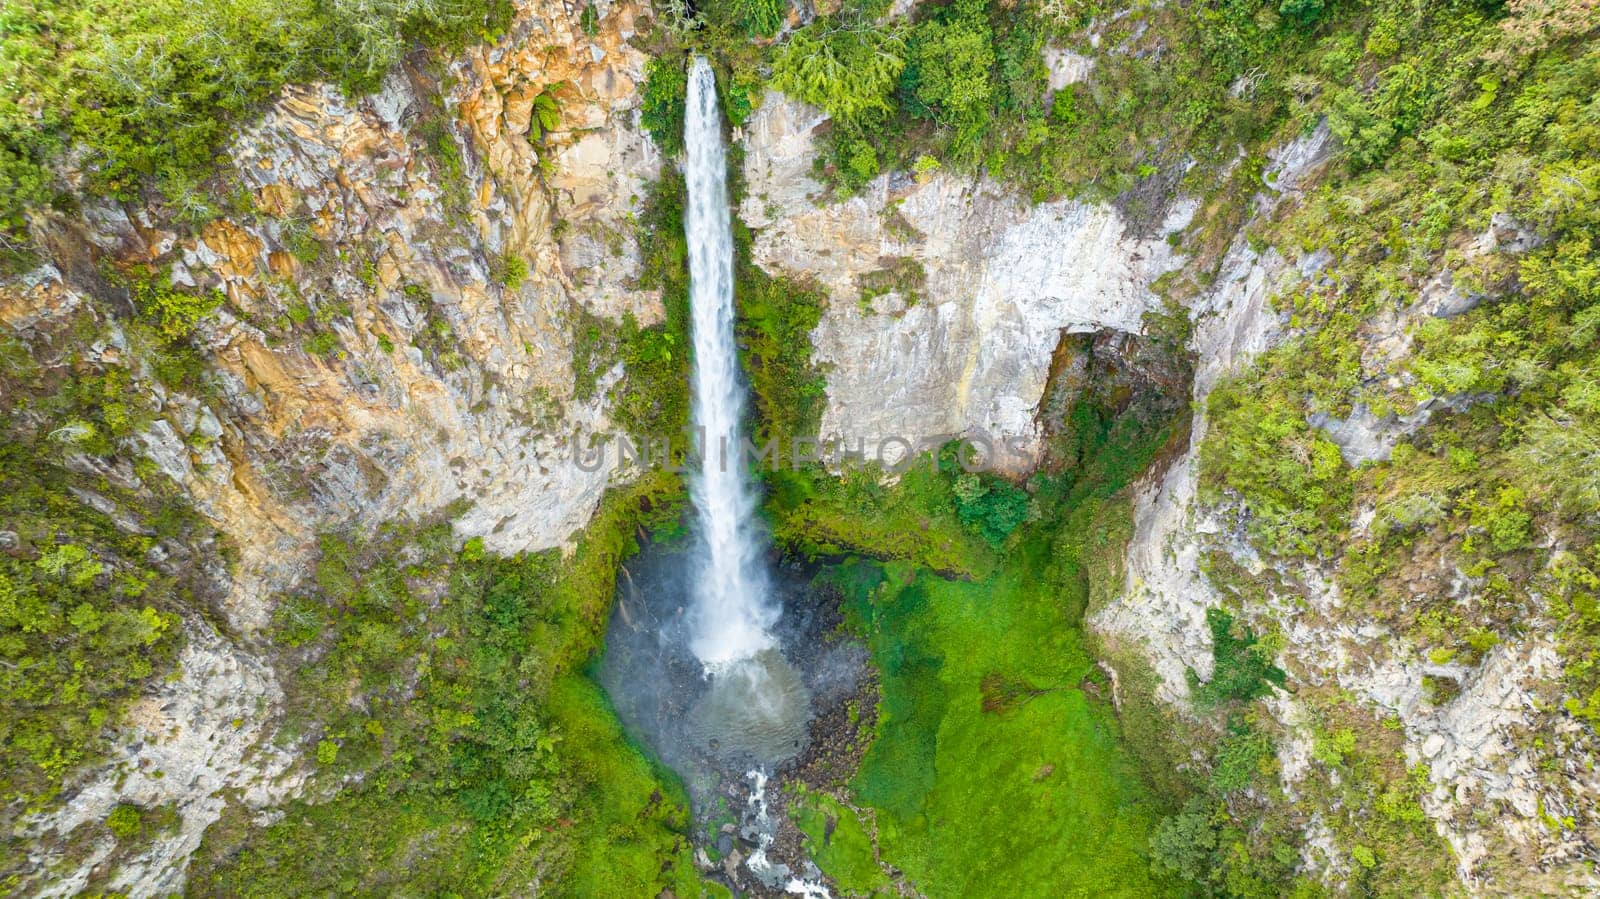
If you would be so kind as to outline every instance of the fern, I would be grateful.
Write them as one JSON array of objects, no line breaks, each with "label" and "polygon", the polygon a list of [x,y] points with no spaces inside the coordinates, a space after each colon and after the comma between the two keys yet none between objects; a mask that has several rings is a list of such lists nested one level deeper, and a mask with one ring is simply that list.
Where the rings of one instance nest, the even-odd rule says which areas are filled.
[{"label": "fern", "polygon": [[539,141],[546,133],[558,129],[561,123],[560,105],[551,90],[547,89],[538,95],[533,102],[528,135],[530,141]]},{"label": "fern", "polygon": [[782,92],[821,108],[837,120],[854,122],[874,113],[892,112],[890,100],[905,62],[905,43],[899,28],[882,31],[845,29],[818,31],[815,25],[794,34],[780,52],[773,66],[773,85]]}]

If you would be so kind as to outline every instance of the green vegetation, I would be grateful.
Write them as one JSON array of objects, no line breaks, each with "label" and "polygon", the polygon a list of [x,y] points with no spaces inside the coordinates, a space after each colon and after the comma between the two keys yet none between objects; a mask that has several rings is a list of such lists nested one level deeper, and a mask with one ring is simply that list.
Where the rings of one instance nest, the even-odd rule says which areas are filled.
[{"label": "green vegetation", "polygon": [[846,896],[891,896],[889,878],[875,861],[872,837],[856,812],[829,795],[806,791],[797,797],[791,809],[796,824],[806,836],[806,849],[811,858],[830,876]]},{"label": "green vegetation", "polygon": [[860,291],[860,304],[869,311],[875,299],[893,293],[898,294],[907,308],[914,306],[921,300],[927,274],[922,264],[913,257],[886,257],[879,260],[883,268],[857,275],[856,284]]},{"label": "green vegetation", "polygon": [[[818,166],[843,193],[854,192],[882,171],[913,168],[926,172],[942,161],[961,171],[980,170],[1020,185],[1038,198],[1077,194],[1108,198],[1179,166],[1186,155],[1202,163],[1189,177],[1199,188],[1220,175],[1236,144],[1267,135],[1293,106],[1289,91],[1265,73],[1306,51],[1321,4],[1301,3],[1280,16],[1254,2],[1137,7],[1108,18],[1109,8],[1097,3],[1020,3],[955,0],[919,6],[911,19],[879,20],[882,5],[850,1],[774,46],[770,52],[771,86],[828,111],[834,122]],[[1094,55],[1096,78],[1055,93],[1049,91],[1042,50],[1051,41]],[[1087,46],[1082,27],[1095,19],[1105,23],[1103,44],[1120,52],[1098,52]],[[1247,90],[1230,91],[1242,76]],[[717,33],[707,43],[721,47]]]},{"label": "green vegetation", "polygon": [[0,33],[0,80],[8,86],[0,104],[0,227],[7,251],[24,247],[24,210],[63,202],[65,195],[53,169],[70,147],[83,156],[75,165],[87,174],[90,191],[128,200],[149,184],[183,217],[208,218],[212,205],[201,182],[212,170],[219,147],[254,110],[286,83],[330,79],[352,94],[372,90],[411,44],[452,47],[499,33],[509,24],[512,8],[507,0],[426,0],[414,4],[385,0],[362,4],[293,0],[289,3],[236,0],[202,6],[171,0],[90,4],[81,0],[33,0],[8,6]]},{"label": "green vegetation", "polygon": [[957,576],[983,576],[994,568],[996,557],[988,543],[961,522],[956,509],[953,485],[945,472],[935,470],[934,460],[926,456],[906,469],[895,487],[885,487],[875,469],[856,469],[836,478],[816,469],[784,470],[767,473],[769,488],[766,511],[773,524],[776,541],[812,556],[861,553],[877,559],[914,561],[933,570]]},{"label": "green vegetation", "polygon": [[[92,349],[108,335],[87,313],[18,335],[0,335],[0,544],[0,765],[8,829],[18,815],[44,807],[80,767],[99,760],[130,702],[171,672],[184,639],[179,615],[199,610],[212,588],[206,570],[221,563],[212,529],[203,526],[176,486],[149,463],[126,452],[128,439],[151,422],[150,389],[120,356]],[[157,335],[129,322],[129,339],[164,345]],[[16,847],[8,843],[0,857],[0,870],[10,869]]]},{"label": "green vegetation", "polygon": [[755,400],[756,440],[778,437],[782,446],[790,446],[789,439],[798,436],[812,437],[818,433],[825,399],[825,379],[811,362],[811,334],[820,320],[828,297],[817,286],[799,283],[790,278],[770,276],[750,260],[751,235],[741,222],[735,225],[735,301],[737,305],[736,337],[741,347],[741,357]]},{"label": "green vegetation", "polygon": [[643,524],[676,518],[681,488],[670,478],[655,475],[608,499],[569,561],[554,551],[505,559],[487,553],[478,539],[453,552],[450,525],[388,527],[371,543],[326,534],[310,590],[280,602],[276,618],[281,643],[293,647],[289,727],[316,750],[319,800],[291,803],[283,820],[265,827],[248,827],[242,807],[209,835],[195,870],[193,891],[204,896],[369,893],[403,883],[408,890],[469,894],[520,892],[540,883],[572,896],[702,894],[688,852],[686,799],[656,767],[626,741],[596,686],[582,672],[602,635],[618,563],[637,548],[633,534]]},{"label": "green vegetation", "polygon": [[107,827],[117,839],[122,840],[130,839],[138,834],[142,828],[142,815],[138,807],[130,804],[118,804],[107,817],[106,822]]},{"label": "green vegetation", "polygon": [[546,89],[535,97],[532,108],[528,134],[528,139],[535,143],[539,142],[546,133],[559,129],[561,122],[561,114],[559,102],[552,89]]},{"label": "green vegetation", "polygon": [[682,152],[687,86],[687,71],[681,58],[670,56],[659,56],[649,61],[646,68],[646,80],[641,94],[640,105],[641,123],[665,155],[675,156]]},{"label": "green vegetation", "polygon": [[819,289],[799,284],[790,279],[769,277],[748,260],[747,244],[741,246],[736,299],[738,306],[737,336],[744,348],[743,361],[756,402],[760,431],[756,438],[808,436],[818,433],[825,396],[825,380],[810,362],[811,333],[821,319],[826,295]]},{"label": "green vegetation", "polygon": [[[678,435],[689,422],[689,395],[690,349],[687,258],[688,254],[683,219],[685,185],[681,173],[668,166],[650,188],[639,219],[639,238],[642,262],[640,288],[661,290],[665,320],[649,328],[641,327],[632,316],[626,316],[619,331],[614,325],[602,329],[598,323],[587,320],[577,342],[583,363],[576,371],[580,388],[592,383],[592,379],[619,357],[625,366],[625,378],[611,390],[612,418],[623,430],[636,435]],[[597,342],[606,347],[604,352],[584,348]]]},{"label": "green vegetation", "polygon": [[[1344,148],[1338,162],[1298,205],[1254,237],[1303,258],[1325,250],[1329,263],[1275,300],[1290,325],[1286,340],[1211,397],[1211,425],[1200,454],[1208,500],[1238,512],[1257,549],[1270,556],[1316,560],[1336,579],[1346,603],[1398,634],[1405,652],[1471,668],[1503,641],[1518,641],[1547,626],[1558,634],[1564,677],[1548,700],[1593,726],[1600,641],[1596,620],[1595,419],[1600,257],[1596,211],[1600,68],[1593,15],[1578,4],[1513,2],[1327,4],[1309,29],[1301,22],[1310,5],[1283,6],[1308,52],[1298,62],[1272,55],[1278,71],[1296,71],[1295,118],[1325,115]],[[1342,418],[1364,410],[1380,421],[1394,447],[1388,456],[1354,468],[1310,421],[1317,413]],[[1421,854],[1408,868],[1384,843],[1352,827],[1345,850],[1366,847],[1360,867],[1385,886],[1433,876]],[[1411,353],[1398,359],[1373,352],[1372,323],[1397,315],[1412,335]],[[1548,729],[1521,741],[1555,768],[1570,738]],[[1358,772],[1400,795],[1413,775],[1379,760]],[[1457,599],[1432,571],[1460,570],[1471,580],[1471,600]],[[1429,678],[1428,696],[1446,703],[1459,687],[1450,678]],[[1363,507],[1375,512],[1371,526],[1352,534],[1351,521]],[[1266,586],[1282,597],[1299,589],[1292,580]]]},{"label": "green vegetation", "polygon": [[1270,645],[1258,641],[1256,636],[1224,610],[1213,608],[1206,611],[1206,618],[1213,642],[1213,671],[1209,680],[1201,685],[1190,671],[1195,701],[1202,706],[1211,707],[1230,701],[1247,702],[1270,694],[1274,686],[1282,687],[1287,675],[1273,664]]},{"label": "green vegetation", "polygon": [[[1287,324],[1283,342],[1211,393],[1200,456],[1202,501],[1237,525],[1275,572],[1261,577],[1209,558],[1211,580],[1236,599],[1208,612],[1213,674],[1191,680],[1195,720],[1169,721],[1148,700],[1150,673],[1121,666],[1122,721],[1094,696],[1107,689],[1078,630],[1083,614],[1121,586],[1116,562],[1132,525],[1124,488],[1168,442],[1167,416],[1099,394],[1043,410],[1051,461],[1026,483],[960,473],[946,450],[883,484],[880,472],[770,471],[766,512],[783,547],[814,556],[854,556],[831,573],[883,677],[878,732],[855,776],[794,803],[812,854],[849,894],[886,892],[893,873],[930,895],[1059,895],[1063,882],[1088,893],[1274,896],[1318,891],[1300,872],[1308,810],[1315,810],[1351,892],[1432,896],[1448,889],[1454,860],[1422,810],[1430,772],[1405,760],[1400,724],[1332,690],[1297,684],[1314,745],[1293,798],[1277,785],[1280,728],[1262,702],[1287,683],[1266,601],[1298,609],[1302,565],[1335,580],[1349,608],[1398,634],[1399,653],[1470,670],[1502,644],[1553,632],[1563,675],[1540,700],[1585,727],[1523,735],[1547,772],[1600,722],[1600,204],[1600,60],[1592,5],[1551,0],[1281,0],[1137,5],[951,0],[885,20],[886,3],[849,0],[774,44],[790,9],[776,0],[704,3],[698,28],[651,33],[641,121],[667,155],[681,152],[687,47],[712,57],[730,125],[741,125],[770,85],[829,112],[818,172],[843,196],[888,171],[986,173],[1034,196],[1114,199],[1135,228],[1154,227],[1158,199],[1180,189],[1204,201],[1199,227],[1169,240],[1199,261],[1160,286],[1176,300],[1202,291],[1267,167],[1264,147],[1326,121],[1340,147],[1327,174],[1246,235],[1306,273],[1273,301]],[[477,540],[457,549],[447,524],[393,526],[374,539],[325,534],[312,583],[279,603],[273,619],[290,701],[285,739],[314,766],[313,789],[267,826],[236,805],[207,837],[192,889],[214,895],[369,893],[697,895],[682,792],[623,736],[583,669],[599,641],[616,567],[640,527],[675,515],[678,485],[649,477],[607,505],[573,556],[492,557]],[[123,347],[87,314],[55,334],[1,337],[0,754],[11,826],[95,760],[129,703],[168,676],[223,553],[164,477],[130,449],[156,415],[148,377],[202,399],[216,389],[197,342],[224,298],[173,285],[167,270],[103,271],[131,363],[94,347]],[[28,209],[72,212],[65,167],[88,194],[153,202],[191,226],[215,213],[212,162],[225,138],[284,83],[321,77],[364,92],[413,44],[460,45],[506,27],[505,0],[189,4],[13,3],[0,22],[0,251],[18,261]],[[572,320],[576,393],[587,401],[619,360],[625,371],[608,396],[618,425],[640,434],[674,434],[688,420],[688,340],[682,179],[669,167],[641,210],[642,288],[663,291],[664,322]],[[758,438],[814,434],[826,386],[808,350],[828,297],[816,286],[770,277],[751,263],[744,231],[737,233],[739,320]],[[274,327],[309,353],[335,357],[341,303],[296,295]],[[415,128],[456,209],[467,156],[438,109],[422,111]],[[1370,411],[1393,451],[1354,466],[1316,421]],[[406,287],[426,320],[415,344],[444,373],[463,368],[460,341],[423,287]],[[127,850],[173,826],[173,810],[120,805],[91,829]],[[891,256],[857,282],[864,306],[891,292],[915,304],[927,273]],[[1040,53],[1050,43],[1094,58],[1092,78],[1051,92]],[[304,267],[333,252],[304,221],[284,222],[284,247]],[[1410,356],[1374,352],[1373,332],[1396,324],[1411,333]],[[490,259],[490,277],[514,292],[528,275],[523,258]],[[549,92],[535,99],[530,141],[561,125]],[[1427,697],[1448,702],[1459,683],[1430,674]],[[581,6],[580,27],[598,33],[598,9]],[[1552,832],[1577,827],[1540,811]]]},{"label": "green vegetation", "polygon": [[1025,519],[1028,512],[1028,498],[1024,491],[996,476],[968,472],[957,478],[954,485],[956,511],[963,525],[977,533],[993,546],[999,547]]},{"label": "green vegetation", "polygon": [[782,26],[789,9],[788,0],[729,0],[725,5],[713,5],[712,9],[725,9],[731,14],[734,24],[752,38],[772,37]]},{"label": "green vegetation", "polygon": [[527,278],[529,273],[526,260],[520,255],[514,252],[508,252],[491,262],[491,276],[509,291],[518,291]]},{"label": "green vegetation", "polygon": [[169,342],[182,341],[192,336],[198,323],[222,305],[223,297],[219,291],[197,294],[171,287],[169,273],[163,272],[158,274],[140,270],[126,276],[131,298],[138,312],[154,325],[157,335]]},{"label": "green vegetation", "polygon": [[1223,438],[1215,437],[1203,442],[1201,456],[1208,501],[1222,502],[1224,490],[1249,496],[1254,514],[1249,524],[1251,537],[1260,545],[1279,554],[1313,555],[1330,550],[1343,533],[1351,498],[1351,487],[1338,447],[1292,411],[1264,400],[1260,394],[1228,383],[1217,387],[1208,400],[1207,415]]},{"label": "green vegetation", "polygon": [[[1312,887],[1309,881],[1297,878],[1303,827],[1280,792],[1275,747],[1278,727],[1254,702],[1284,675],[1260,657],[1253,637],[1233,635],[1231,616],[1213,608],[1207,616],[1216,640],[1213,651],[1213,680],[1195,690],[1195,705],[1212,717],[1198,728],[1169,720],[1161,731],[1144,736],[1144,742],[1168,744],[1166,765],[1176,768],[1178,758],[1190,762],[1179,776],[1177,796],[1187,797],[1180,810],[1161,819],[1149,838],[1154,869],[1203,886],[1211,894],[1250,897],[1297,895]],[[1193,765],[1195,746],[1206,748],[1205,765]]]},{"label": "green vegetation", "polygon": [[791,35],[774,54],[772,87],[822,109],[840,123],[853,123],[889,113],[898,77],[905,66],[903,39],[896,28],[881,30],[859,21],[845,27],[833,28],[831,22],[818,22]]},{"label": "green vegetation", "polygon": [[[1055,595],[1061,585],[1029,565],[1047,565],[1040,546],[987,581],[949,581],[894,565],[868,590],[857,590],[849,599],[850,614],[864,632],[882,673],[879,732],[850,786],[852,798],[876,811],[879,852],[929,896],[979,896],[1001,881],[1013,896],[1057,896],[1063,882],[1110,895],[1153,895],[1167,891],[1149,876],[1144,844],[1159,807],[1118,745],[1118,727],[1107,706],[1094,706],[1077,686],[1093,667],[1072,617],[1073,607]],[[1025,686],[1028,698],[999,713],[986,712],[982,686],[996,674]]]}]

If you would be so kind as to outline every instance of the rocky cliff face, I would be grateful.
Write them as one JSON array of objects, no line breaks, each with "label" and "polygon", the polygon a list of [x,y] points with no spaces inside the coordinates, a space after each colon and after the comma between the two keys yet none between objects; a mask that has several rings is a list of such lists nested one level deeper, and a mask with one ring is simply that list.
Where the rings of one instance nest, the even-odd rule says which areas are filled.
[{"label": "rocky cliff face", "polygon": [[[260,810],[295,794],[304,779],[303,748],[273,742],[280,689],[260,639],[277,594],[304,576],[319,529],[364,528],[468,501],[457,528],[504,553],[558,546],[586,522],[614,471],[583,472],[563,459],[562,437],[607,426],[605,400],[573,397],[574,316],[660,318],[660,298],[630,285],[640,266],[630,218],[661,161],[635,120],[643,56],[627,44],[645,10],[629,2],[600,3],[592,37],[563,4],[521,0],[511,34],[450,61],[419,60],[391,74],[380,94],[354,102],[325,86],[291,88],[232,147],[223,180],[239,206],[192,236],[147,208],[103,205],[49,226],[52,261],[0,290],[0,320],[18,332],[120,301],[100,273],[103,261],[168,265],[175,283],[223,291],[228,302],[199,332],[220,384],[215,396],[188,396],[142,377],[160,417],[138,438],[139,452],[184,489],[239,550],[213,618],[194,616],[177,677],[135,708],[108,766],[72,785],[61,807],[34,820],[33,874],[50,871],[51,893],[70,894],[113,858],[110,838],[71,837],[122,801],[177,806],[178,832],[117,863],[111,886],[150,896],[180,887],[186,860],[228,801]],[[983,433],[1041,449],[1040,407],[1063,334],[1145,331],[1145,314],[1162,309],[1156,279],[1191,263],[1165,237],[1189,227],[1199,202],[1168,196],[1154,226],[1131,223],[1116,206],[1061,201],[1033,206],[994,183],[942,174],[880,177],[858,196],[832,202],[810,173],[821,112],[771,93],[743,131],[746,192],[739,214],[755,232],[754,259],[766,270],[815,280],[830,296],[813,348],[828,380],[823,435],[866,440]],[[1548,710],[1539,684],[1556,662],[1546,638],[1495,648],[1475,671],[1450,670],[1385,650],[1386,632],[1345,615],[1327,570],[1294,572],[1319,589],[1248,611],[1276,621],[1288,640],[1279,659],[1297,684],[1335,685],[1401,720],[1406,758],[1429,763],[1428,814],[1453,846],[1466,890],[1497,888],[1485,870],[1508,859],[1553,869],[1549,889],[1600,886],[1572,846],[1537,825],[1593,799],[1594,774],[1572,766],[1564,792],[1539,786],[1516,735]],[[1161,699],[1184,709],[1188,670],[1209,674],[1211,645],[1203,614],[1223,598],[1201,561],[1216,550],[1259,572],[1263,565],[1223,512],[1199,504],[1197,453],[1209,391],[1281,335],[1273,294],[1298,279],[1315,279],[1326,260],[1257,248],[1240,236],[1229,245],[1213,285],[1189,301],[1196,360],[1191,448],[1138,486],[1125,590],[1088,622],[1104,644],[1137,653],[1157,672]],[[1278,149],[1254,214],[1266,217],[1314,178],[1330,144],[1325,128]],[[1291,694],[1271,704],[1290,737],[1280,752],[1285,786],[1292,794],[1310,753],[1303,708]],[[93,350],[105,364],[142,365],[111,319],[111,341]],[[1444,705],[1421,703],[1424,677],[1443,674],[1459,682],[1460,694]],[[1053,53],[1053,86],[1094,75],[1083,57]],[[560,126],[540,135],[534,105],[545,94],[559,103]],[[1405,353],[1407,321],[1396,321],[1379,352]],[[1358,456],[1380,437],[1341,421]],[[1304,862],[1337,880],[1338,864],[1312,852]],[[1486,802],[1505,810],[1485,820],[1472,814]]]},{"label": "rocky cliff face", "polygon": [[[661,163],[634,120],[643,56],[627,44],[644,9],[627,2],[598,3],[599,26],[590,37],[566,6],[534,0],[519,5],[513,30],[503,39],[450,60],[417,59],[390,74],[379,94],[352,101],[325,84],[291,88],[232,146],[213,194],[236,197],[230,211],[191,236],[147,207],[100,205],[46,226],[51,261],[0,290],[0,320],[18,332],[44,333],[53,322],[123,301],[101,270],[139,262],[170,270],[173,283],[222,292],[227,301],[197,332],[220,386],[214,396],[190,396],[161,387],[112,319],[101,361],[133,367],[158,414],[137,450],[181,487],[238,548],[237,564],[223,579],[218,619],[193,618],[177,676],[133,710],[109,766],[70,787],[60,810],[35,820],[34,871],[52,870],[47,893],[72,894],[110,854],[115,842],[68,836],[86,822],[99,823],[118,802],[177,806],[179,830],[133,858],[120,858],[111,886],[138,895],[164,894],[181,886],[186,859],[227,801],[259,808],[294,794],[304,776],[294,747],[273,744],[273,719],[282,695],[260,639],[276,594],[304,576],[320,529],[370,531],[382,523],[470,502],[458,530],[508,554],[559,545],[586,522],[613,474],[607,466],[588,473],[569,463],[562,442],[574,431],[606,427],[604,400],[572,398],[572,322],[579,309],[614,320],[629,312],[646,324],[660,317],[659,296],[630,287],[639,265],[630,215]],[[555,129],[530,128],[541,94],[555,98],[561,118]]]},{"label": "rocky cliff face", "polygon": [[[1592,807],[1596,783],[1584,765],[1567,765],[1553,783],[1534,774],[1542,762],[1530,735],[1551,725],[1572,736],[1582,727],[1555,713],[1559,664],[1548,634],[1535,634],[1519,645],[1498,645],[1473,669],[1435,663],[1404,647],[1389,630],[1346,607],[1335,581],[1339,558],[1277,572],[1249,545],[1234,509],[1209,506],[1198,499],[1198,446],[1208,426],[1203,404],[1220,379],[1239,371],[1285,333],[1287,320],[1273,309],[1273,296],[1299,282],[1316,279],[1329,258],[1325,252],[1307,252],[1291,262],[1273,248],[1257,250],[1241,237],[1228,248],[1214,286],[1190,304],[1197,364],[1190,446],[1170,467],[1151,472],[1135,492],[1136,531],[1127,552],[1125,591],[1090,617],[1089,627],[1112,648],[1133,648],[1158,674],[1157,696],[1175,708],[1187,708],[1189,671],[1209,679],[1213,645],[1204,613],[1223,604],[1228,591],[1208,574],[1207,554],[1220,553],[1251,574],[1306,588],[1269,591],[1265,605],[1245,604],[1245,614],[1284,634],[1286,644],[1277,661],[1290,672],[1290,692],[1269,703],[1287,736],[1278,754],[1287,796],[1303,795],[1317,717],[1295,688],[1344,690],[1360,705],[1399,723],[1404,761],[1426,771],[1429,787],[1421,805],[1453,851],[1462,888],[1473,893],[1593,891],[1600,883],[1583,858],[1582,840],[1561,837],[1541,822]],[[1257,216],[1269,216],[1313,178],[1331,150],[1325,127],[1274,152],[1264,191],[1254,199]],[[1316,420],[1352,465],[1387,456],[1388,447],[1428,418],[1426,412],[1382,424],[1358,411],[1349,421]],[[1425,291],[1416,304],[1377,330],[1369,351],[1394,361],[1407,355],[1410,331],[1428,316],[1442,314],[1438,298]],[[1302,863],[1335,884],[1349,874],[1313,818]],[[1444,678],[1459,689],[1446,703],[1429,700],[1428,678]],[[1456,571],[1445,575],[1464,602],[1471,594]]]},{"label": "rocky cliff face", "polygon": [[[771,93],[746,126],[744,221],[756,231],[753,258],[767,270],[817,280],[832,299],[813,337],[816,360],[827,372],[828,398],[821,431],[852,446],[864,439],[870,458],[880,441],[894,436],[914,442],[943,435],[986,435],[997,447],[1012,437],[1035,458],[1041,449],[1036,415],[1048,378],[1051,358],[1063,334],[1105,330],[1139,333],[1145,313],[1162,308],[1150,285],[1184,261],[1163,238],[1188,226],[1198,204],[1174,199],[1150,234],[1136,234],[1116,208],[1063,201],[1033,205],[995,183],[936,173],[919,181],[902,174],[878,178],[860,195],[832,203],[811,175],[814,134],[827,117],[808,107]],[[998,460],[1017,473],[1029,466],[1023,458],[1003,453]]]}]

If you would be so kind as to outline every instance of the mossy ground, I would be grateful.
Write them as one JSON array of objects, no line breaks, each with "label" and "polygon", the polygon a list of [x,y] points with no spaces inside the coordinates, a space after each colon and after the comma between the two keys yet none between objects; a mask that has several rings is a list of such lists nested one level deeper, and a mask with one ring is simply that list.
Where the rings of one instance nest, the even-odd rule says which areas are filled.
[{"label": "mossy ground", "polygon": [[805,848],[821,868],[828,872],[840,890],[847,896],[867,896],[892,895],[890,878],[877,864],[871,832],[856,811],[829,795],[806,791],[791,806],[791,813],[797,825],[805,835]]},{"label": "mossy ground", "polygon": [[1078,685],[1094,670],[1069,607],[1032,573],[1036,549],[982,582],[950,580],[902,565],[850,579],[849,613],[862,629],[884,674],[879,734],[851,785],[851,796],[875,809],[881,854],[928,896],[1160,895],[1172,889],[1150,875],[1146,851],[1149,831],[1163,809],[1119,743],[1119,726],[1110,709],[1090,699]]}]

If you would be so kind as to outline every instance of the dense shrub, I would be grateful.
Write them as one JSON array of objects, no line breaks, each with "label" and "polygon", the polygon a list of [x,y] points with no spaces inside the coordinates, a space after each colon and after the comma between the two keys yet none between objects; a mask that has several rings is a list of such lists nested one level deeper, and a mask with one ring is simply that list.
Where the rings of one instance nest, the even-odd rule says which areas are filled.
[{"label": "dense shrub", "polygon": [[914,28],[909,43],[909,61],[901,75],[901,86],[912,114],[934,119],[955,133],[956,156],[967,154],[976,149],[990,121],[993,96],[992,70],[995,64],[995,36],[989,24],[985,0],[957,0],[940,14]]},{"label": "dense shrub", "polygon": [[820,22],[795,33],[774,52],[772,86],[796,98],[820,107],[841,123],[854,124],[885,116],[893,110],[891,102],[899,77],[906,64],[906,46],[897,28],[878,29],[865,25],[846,27]]},{"label": "dense shrub", "polygon": [[1333,538],[1342,533],[1352,490],[1338,447],[1306,422],[1303,413],[1288,404],[1250,390],[1246,385],[1229,382],[1216,388],[1208,400],[1207,415],[1216,424],[1200,448],[1206,488],[1216,502],[1226,490],[1243,496],[1250,505],[1250,534],[1273,552],[1285,554],[1314,554],[1329,547]]},{"label": "dense shrub", "polygon": [[676,156],[682,151],[687,87],[687,72],[680,58],[657,57],[650,60],[646,67],[646,79],[640,99],[640,122],[665,155]]},{"label": "dense shrub", "polygon": [[728,6],[736,23],[750,37],[770,37],[777,33],[784,23],[788,10],[788,0],[729,0]]},{"label": "dense shrub", "polygon": [[1196,702],[1204,707],[1229,702],[1247,702],[1266,695],[1285,683],[1287,673],[1274,665],[1269,647],[1261,643],[1252,631],[1222,608],[1207,609],[1206,619],[1213,641],[1213,669],[1210,679],[1201,685],[1190,672]]},{"label": "dense shrub", "polygon": [[1218,835],[1211,823],[1211,804],[1204,796],[1198,796],[1190,799],[1181,813],[1163,818],[1156,827],[1151,837],[1151,853],[1153,866],[1158,872],[1176,875],[1190,881],[1205,882],[1212,869],[1212,854],[1217,846]]},{"label": "dense shrub", "polygon": [[1026,519],[1028,511],[1028,497],[1024,490],[997,477],[968,473],[957,478],[954,487],[955,504],[962,523],[994,546],[1002,544]]}]

